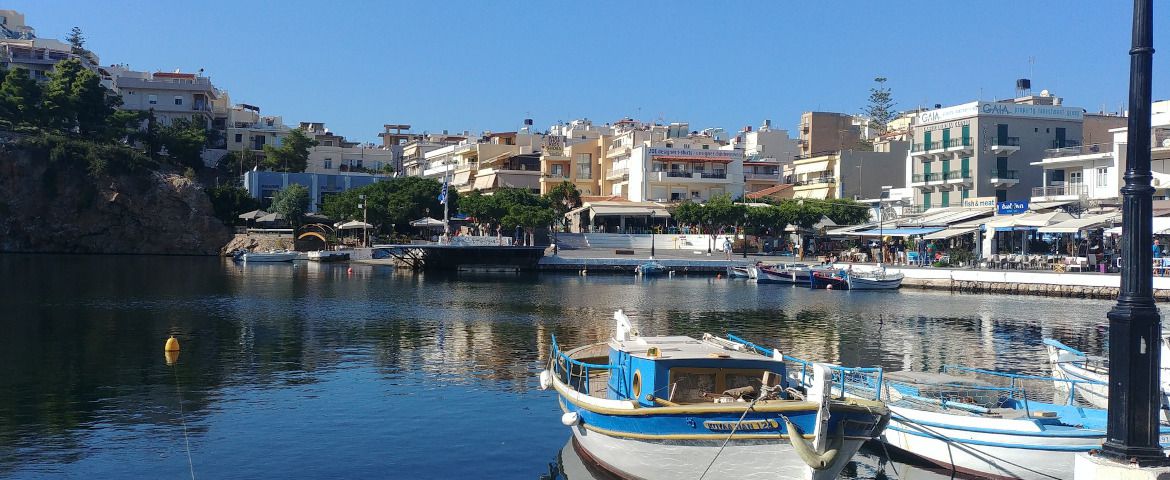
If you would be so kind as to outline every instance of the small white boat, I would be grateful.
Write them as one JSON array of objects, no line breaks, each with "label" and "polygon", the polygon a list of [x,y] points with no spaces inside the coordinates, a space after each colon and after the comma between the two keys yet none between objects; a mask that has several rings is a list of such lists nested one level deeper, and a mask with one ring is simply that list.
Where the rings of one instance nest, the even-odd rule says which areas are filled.
[{"label": "small white boat", "polygon": [[846,273],[846,282],[849,290],[875,290],[898,289],[901,285],[905,275],[901,273],[888,273],[884,267],[879,266],[877,269],[866,271],[851,270]]},{"label": "small white boat", "polygon": [[620,310],[615,313],[617,328],[611,341],[561,351],[553,337],[549,369],[540,372],[540,387],[556,389],[562,414],[559,421],[569,428],[584,457],[619,478],[660,479],[692,479],[759,478],[817,480],[836,479],[864,442],[877,437],[889,420],[889,412],[881,402],[862,399],[841,399],[828,394],[832,374],[826,365],[813,365],[814,378],[802,392],[790,387],[780,352],[763,356],[740,343],[706,334],[700,339],[682,336],[642,337]]},{"label": "small white boat", "polygon": [[[851,398],[881,399],[892,411],[892,420],[880,439],[889,447],[919,457],[946,469],[982,478],[1065,479],[1073,478],[1074,455],[1101,448],[1106,436],[1107,412],[1102,409],[1088,408],[1073,404],[1046,403],[1026,396],[1025,382],[1041,383],[1052,382],[1053,378],[997,372],[964,367],[944,366],[944,373],[906,372],[886,372],[879,368],[854,368],[836,367],[833,391]],[[798,376],[794,381],[799,384],[807,377],[808,361],[785,356],[785,360],[803,367],[788,369]],[[948,372],[963,372],[999,378],[998,384],[964,375],[953,375]],[[761,352],[768,350],[729,334],[731,340],[747,344]],[[1170,427],[1162,427],[1162,442],[1170,441]]]},{"label": "small white boat", "polygon": [[294,251],[272,251],[268,252],[250,252],[239,255],[238,260],[246,263],[250,262],[255,263],[267,263],[290,262],[297,258],[298,253]]},{"label": "small white boat", "polygon": [[350,255],[348,252],[336,251],[309,251],[307,255],[308,260],[320,262],[335,262],[346,261],[350,259]]},{"label": "small white boat", "polygon": [[650,260],[635,267],[635,274],[643,276],[654,276],[667,273],[667,268],[662,263]]},{"label": "small white boat", "polygon": [[810,280],[811,272],[818,269],[802,264],[794,264],[788,265],[780,264],[780,265],[752,267],[756,273],[756,282],[763,284],[771,283],[776,284],[808,284]]},{"label": "small white boat", "polygon": [[[1107,358],[1091,356],[1053,339],[1043,339],[1053,370],[1053,377],[1061,380],[1054,382],[1057,391],[1083,401],[1097,408],[1108,408],[1108,365]],[[1161,340],[1161,359],[1160,390],[1161,404],[1160,417],[1163,424],[1170,424],[1170,334],[1163,332]]]}]

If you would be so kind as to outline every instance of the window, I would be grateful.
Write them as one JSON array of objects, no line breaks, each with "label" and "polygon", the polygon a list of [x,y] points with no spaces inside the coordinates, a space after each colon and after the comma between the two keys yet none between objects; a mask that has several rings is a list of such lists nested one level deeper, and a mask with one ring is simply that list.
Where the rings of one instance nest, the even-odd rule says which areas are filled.
[{"label": "window", "polygon": [[330,158],[325,158],[323,163],[324,163],[323,167],[325,168],[323,169],[332,169],[332,159]]},{"label": "window", "polygon": [[1007,201],[1007,190],[1006,190],[998,189],[1000,190],[996,190],[995,194],[997,203],[998,202],[1002,202]]},{"label": "window", "polygon": [[127,90],[127,95],[135,95],[135,92],[131,90]]},{"label": "window", "polygon": [[333,146],[333,141],[331,140],[326,140],[322,142],[322,146]]},{"label": "window", "polygon": [[932,196],[931,192],[927,192],[923,193],[923,209],[929,209],[931,206],[931,196]]},{"label": "window", "polygon": [[587,153],[577,154],[577,179],[589,179],[592,177],[591,172],[591,154]]},{"label": "window", "polygon": [[673,143],[668,142],[664,145],[666,145],[666,148],[673,148]]},{"label": "window", "polygon": [[235,133],[234,139],[235,143],[242,143],[242,139],[243,135],[239,133],[237,133],[236,135]]},{"label": "window", "polygon": [[1104,187],[1108,186],[1108,167],[1098,167],[1097,170],[1097,187]]},{"label": "window", "polygon": [[183,97],[179,96],[175,96],[174,99],[174,104],[179,106],[183,105]]},{"label": "window", "polygon": [[966,188],[962,188],[964,189],[961,189],[961,199],[965,200],[969,198],[970,190]]},{"label": "window", "polygon": [[940,207],[950,207],[950,191],[941,191],[941,200]]},{"label": "window", "polygon": [[564,177],[564,166],[560,164],[552,164],[551,167],[551,175],[555,177]]},{"label": "window", "polygon": [[1068,172],[1068,183],[1073,184],[1083,184],[1083,171],[1077,170],[1079,171],[1072,171]]},{"label": "window", "polygon": [[704,144],[703,146],[702,144],[702,148],[703,150],[707,150],[709,149],[709,145]]},{"label": "window", "polygon": [[149,104],[153,105],[158,103],[157,95],[151,94],[152,95],[148,95],[148,104]]}]

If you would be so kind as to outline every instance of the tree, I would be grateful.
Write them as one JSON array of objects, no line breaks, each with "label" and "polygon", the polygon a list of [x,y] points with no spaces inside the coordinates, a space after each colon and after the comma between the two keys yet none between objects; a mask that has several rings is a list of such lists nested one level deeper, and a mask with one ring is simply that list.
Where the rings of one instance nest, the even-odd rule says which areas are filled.
[{"label": "tree", "polygon": [[236,186],[228,185],[223,185],[207,190],[216,217],[228,225],[233,225],[240,221],[239,215],[260,208],[260,202],[249,194],[247,190]]},{"label": "tree", "polygon": [[299,128],[292,130],[283,138],[279,147],[264,145],[265,158],[264,163],[267,168],[274,171],[291,172],[303,172],[307,167],[307,162],[309,154],[309,149],[318,145],[317,141],[307,136],[303,130]]},{"label": "tree", "polygon": [[888,78],[882,77],[878,77],[874,79],[877,85],[870,89],[869,102],[863,111],[866,116],[869,117],[869,126],[879,135],[886,133],[888,130],[889,123],[897,117],[897,113],[894,109],[895,103],[892,98],[891,91],[885,84]]},{"label": "tree", "polygon": [[5,118],[12,122],[16,126],[21,125],[33,127],[42,125],[44,119],[42,107],[42,87],[29,76],[28,70],[20,67],[7,72],[3,81],[0,85],[0,109],[5,114]]},{"label": "tree", "polygon": [[224,175],[229,176],[236,176],[243,175],[243,173],[261,165],[263,159],[256,154],[253,150],[245,149],[245,150],[229,152],[220,159],[217,165],[217,169]]},{"label": "tree", "polygon": [[556,215],[555,219],[559,225],[563,225],[566,220],[565,215],[568,211],[572,210],[580,206],[582,202],[580,193],[574,184],[568,181],[564,181],[559,184],[552,187],[545,197]]},{"label": "tree", "polygon": [[[378,182],[373,184],[327,196],[323,201],[322,213],[332,219],[342,221],[362,218],[362,211],[356,207],[361,201],[358,196],[366,194],[367,220],[382,232],[389,231],[390,226],[394,224],[395,229],[405,232],[410,231],[409,222],[428,215],[435,217],[441,216],[442,206],[437,197],[442,187],[438,180],[415,177],[400,177]],[[449,190],[449,207],[452,212],[457,211],[463,201],[455,190]]]},{"label": "tree", "polygon": [[74,131],[82,135],[93,136],[106,130],[108,117],[112,114],[117,103],[116,97],[103,87],[97,74],[83,67],[78,59],[69,59],[57,63],[49,75],[49,79],[43,90],[43,108],[46,119],[45,126],[51,129],[66,131]]},{"label": "tree", "polygon": [[158,142],[161,147],[165,147],[172,164],[194,168],[203,168],[202,154],[206,141],[205,127],[200,124],[203,119],[195,120],[180,117],[172,120],[170,124],[158,129]]},{"label": "tree", "polygon": [[672,216],[677,224],[684,225],[697,225],[701,227],[704,223],[703,213],[703,209],[702,205],[693,202],[688,199],[683,201],[675,206]]},{"label": "tree", "polygon": [[86,51],[84,47],[85,41],[82,31],[79,26],[74,26],[71,30],[69,35],[66,41],[72,46],[73,53],[78,54]]},{"label": "tree", "polygon": [[279,213],[285,217],[294,227],[299,226],[305,214],[307,213],[310,201],[310,197],[308,189],[304,186],[299,184],[292,184],[279,191],[274,195],[271,207],[274,212]]}]

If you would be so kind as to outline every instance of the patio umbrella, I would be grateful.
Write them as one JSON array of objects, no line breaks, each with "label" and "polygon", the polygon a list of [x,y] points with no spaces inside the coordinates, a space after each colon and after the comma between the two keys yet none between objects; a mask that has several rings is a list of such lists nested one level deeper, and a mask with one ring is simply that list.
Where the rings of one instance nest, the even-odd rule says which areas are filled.
[{"label": "patio umbrella", "polygon": [[445,225],[443,221],[439,220],[429,217],[425,217],[420,219],[410,222],[410,226],[418,228],[441,228]]},{"label": "patio umbrella", "polygon": [[371,224],[355,220],[337,225],[337,230],[357,230],[373,228]]},{"label": "patio umbrella", "polygon": [[249,212],[241,214],[238,216],[240,219],[251,220],[255,220],[259,218],[269,214],[268,212],[261,210],[254,210]]}]

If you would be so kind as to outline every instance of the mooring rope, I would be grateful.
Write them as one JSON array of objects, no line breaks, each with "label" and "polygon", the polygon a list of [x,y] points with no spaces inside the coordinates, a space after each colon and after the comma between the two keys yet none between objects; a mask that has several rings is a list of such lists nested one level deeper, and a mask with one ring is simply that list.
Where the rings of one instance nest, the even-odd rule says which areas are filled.
[{"label": "mooring rope", "polygon": [[715,456],[710,462],[698,480],[703,480],[710,469],[719,457],[748,413],[760,399],[767,395],[769,387],[765,386],[761,386],[761,392],[745,409],[743,413],[732,429],[728,436],[723,443]]},{"label": "mooring rope", "polygon": [[176,394],[180,412],[180,416],[182,424],[190,475],[192,480],[197,479],[194,472],[187,425],[185,419],[185,414],[183,408],[183,404],[181,393],[179,380],[177,374],[177,367],[173,365],[171,366],[176,388]]}]

